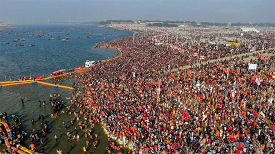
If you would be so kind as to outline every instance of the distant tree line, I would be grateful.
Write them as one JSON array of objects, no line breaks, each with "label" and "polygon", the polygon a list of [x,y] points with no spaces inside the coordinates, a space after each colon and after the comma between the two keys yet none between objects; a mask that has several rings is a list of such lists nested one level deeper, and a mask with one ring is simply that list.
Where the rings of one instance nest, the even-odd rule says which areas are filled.
[{"label": "distant tree line", "polygon": [[151,26],[162,27],[177,27],[179,26],[175,24],[165,23],[149,23],[148,26],[153,27]]},{"label": "distant tree line", "polygon": [[251,23],[253,24],[249,23],[243,23],[237,22],[239,23],[232,23],[231,26],[249,26],[256,27],[254,26],[265,27],[275,27],[275,23]]},{"label": "distant tree line", "polygon": [[[157,22],[155,23],[151,23],[147,25],[150,26],[167,27],[176,27],[180,24],[187,24],[193,26],[199,26],[197,25],[204,26],[226,26],[229,24],[227,23],[223,23],[205,22],[187,21],[171,21],[165,20],[167,21],[155,20],[136,20],[140,22],[140,23],[153,22]],[[236,23],[231,23],[231,26],[237,26],[254,27],[258,27],[256,26],[263,27],[275,27],[275,23],[244,23],[238,22]],[[106,21],[102,21],[98,24],[101,25],[105,25],[113,23],[111,22],[120,23],[132,23],[135,21],[131,20],[108,20]]]},{"label": "distant tree line", "polygon": [[135,21],[131,20],[108,20],[106,21],[102,21],[98,24],[101,25],[105,25],[113,23],[111,22],[119,23],[124,22],[122,23],[128,22],[126,23],[131,23],[132,22],[133,23]]},{"label": "distant tree line", "polygon": [[[253,27],[258,27],[256,26],[261,27],[275,27],[275,23],[243,23],[237,22],[239,23],[231,23],[231,26],[238,26]],[[204,22],[199,23],[203,26],[226,26],[229,24],[227,23],[218,23]]]}]

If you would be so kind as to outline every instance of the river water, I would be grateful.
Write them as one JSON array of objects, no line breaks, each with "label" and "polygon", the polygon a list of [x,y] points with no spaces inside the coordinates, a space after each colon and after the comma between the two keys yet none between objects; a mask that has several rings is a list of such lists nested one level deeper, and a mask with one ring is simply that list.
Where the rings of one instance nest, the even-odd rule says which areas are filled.
[{"label": "river water", "polygon": [[[108,28],[100,28],[94,25],[24,25],[11,30],[7,30],[0,32],[0,81],[15,80],[23,76],[29,77],[31,73],[33,77],[42,75],[47,76],[52,72],[59,69],[68,69],[77,67],[84,64],[87,59],[97,61],[117,56],[117,51],[111,49],[93,48],[96,43],[104,40],[109,41],[121,37],[132,35],[132,33],[127,31],[121,31]],[[68,131],[74,131],[75,125],[70,124],[71,115],[63,114],[56,119],[49,117],[53,112],[49,103],[49,98],[50,94],[60,94],[62,100],[67,101],[66,98],[72,96],[72,91],[64,89],[55,88],[37,84],[24,85],[9,87],[4,87],[0,88],[0,112],[7,112],[10,118],[13,115],[17,115],[21,118],[23,125],[23,129],[29,133],[34,129],[41,129],[38,120],[39,114],[44,115],[46,121],[48,121],[50,131],[47,137],[44,141],[45,153],[56,153],[56,149],[60,150],[64,153],[83,153],[82,149],[85,145],[84,133],[80,130],[80,141],[72,141],[67,138],[65,129],[62,124],[64,120],[68,126]],[[87,153],[105,153],[105,147],[109,145],[107,137],[103,132],[100,125],[97,124],[93,132],[99,134],[99,143],[96,149],[91,146],[87,149]],[[57,83],[63,85],[71,86],[73,81],[66,80]],[[39,100],[47,102],[45,107],[39,104]],[[69,37],[65,43],[58,39],[58,35],[62,39]],[[13,42],[13,39],[24,38],[24,41]],[[29,147],[30,140],[27,140],[24,146]],[[31,119],[33,119],[37,122],[32,126]],[[0,145],[0,150],[5,149],[5,145]],[[16,44],[25,44],[21,47],[16,47]],[[55,134],[58,138],[57,144],[54,139]],[[38,151],[42,147],[38,144],[36,144]],[[21,102],[21,97],[25,101],[24,106]],[[30,47],[29,44],[37,44],[33,47]],[[38,34],[44,35],[38,39]],[[4,45],[4,42],[9,42],[10,44]],[[53,83],[50,79],[48,82]]]}]

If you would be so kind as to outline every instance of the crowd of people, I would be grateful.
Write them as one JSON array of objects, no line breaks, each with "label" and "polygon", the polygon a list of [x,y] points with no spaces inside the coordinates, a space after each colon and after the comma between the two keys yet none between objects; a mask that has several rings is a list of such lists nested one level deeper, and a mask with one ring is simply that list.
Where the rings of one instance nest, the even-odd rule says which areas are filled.
[{"label": "crowd of people", "polygon": [[[72,95],[71,101],[69,106],[67,106],[66,110],[60,113],[72,115],[72,117],[70,121],[70,126],[68,126],[67,122],[63,120],[62,124],[67,132],[66,134],[68,138],[68,140],[73,141],[78,141],[83,140],[85,141],[85,145],[83,147],[83,151],[85,154],[87,149],[88,150],[92,147],[94,151],[96,149],[100,140],[99,138],[99,134],[95,133],[95,127],[98,123],[99,125],[100,120],[96,113],[92,113],[88,105],[84,103],[80,103],[82,102],[82,98],[80,94],[81,93],[76,93]],[[106,150],[110,154],[114,149],[107,147]],[[71,127],[75,127],[73,131],[69,131],[73,128]]]},{"label": "crowd of people", "polygon": [[54,95],[50,95],[50,104],[52,108],[53,112],[53,114],[51,114],[52,119],[53,118],[57,118],[58,117],[58,113],[57,112],[62,110],[63,108],[64,106],[65,108],[65,102],[62,100],[60,100],[60,95],[58,94],[52,94]]},{"label": "crowd of people", "polygon": [[[275,70],[275,52],[273,48],[275,44],[272,33],[260,35],[245,33],[242,37],[247,43],[240,46],[230,46],[223,44],[209,44],[201,41],[204,31],[199,31],[198,36],[182,37],[169,32],[141,31],[142,35],[121,38],[108,42],[102,42],[96,45],[100,47],[119,49],[122,55],[109,61],[102,61],[89,68],[87,72],[70,75],[79,79],[74,85],[79,87],[78,91],[73,93],[70,103],[65,110],[61,110],[64,106],[64,102],[60,101],[57,95],[51,96],[50,102],[54,112],[51,117],[57,118],[59,113],[64,114],[71,114],[70,125],[74,127],[74,131],[69,131],[67,121],[62,121],[69,140],[77,140],[84,139],[86,144],[83,148],[83,152],[91,146],[96,149],[99,142],[98,134],[94,133],[95,125],[100,124],[108,136],[109,146],[105,148],[107,153],[114,151],[123,151],[125,147],[134,153],[269,153],[274,152],[275,142],[275,109],[274,104],[275,90],[275,81],[271,70]],[[43,145],[43,131],[47,134],[47,129],[45,128],[40,131],[33,130],[31,137],[34,143],[37,139]],[[209,34],[208,30],[204,39],[211,41],[219,39],[219,35]],[[43,126],[48,124],[43,121],[44,117],[40,115],[39,120]],[[222,34],[230,37],[237,37],[237,34]],[[257,64],[256,68],[248,69],[251,64]],[[251,53],[251,46],[255,47],[257,51]],[[79,134],[84,132],[84,138]],[[55,136],[56,142],[59,137]]]},{"label": "crowd of people", "polygon": [[[78,76],[79,80],[78,84],[82,95],[75,105],[80,109],[85,118],[80,124],[88,124],[91,119],[96,123],[101,122],[109,137],[136,152],[149,153],[206,153],[210,152],[215,153],[252,153],[271,152],[274,148],[274,127],[274,80],[270,74],[270,69],[274,67],[275,62],[274,55],[274,50],[269,48],[275,41],[257,45],[261,47],[264,46],[267,51],[264,59],[259,58],[257,54],[220,60],[212,62],[206,61],[208,59],[221,58],[238,54],[251,52],[245,45],[238,47],[215,46],[199,43],[191,44],[183,52],[165,44],[156,46],[153,33],[145,33],[135,37],[135,41],[132,37],[121,38],[110,42],[104,42],[97,46],[116,48],[122,51],[123,55],[116,59],[106,62],[101,62],[94,66],[86,73],[82,73]],[[191,56],[198,51],[208,57],[204,62],[196,63],[197,59]],[[215,51],[212,57],[206,54],[215,48],[220,52],[218,57]],[[257,64],[257,70],[248,70],[248,64]],[[176,72],[168,71],[173,68],[179,68]],[[186,69],[183,67],[191,64],[190,68]]]}]

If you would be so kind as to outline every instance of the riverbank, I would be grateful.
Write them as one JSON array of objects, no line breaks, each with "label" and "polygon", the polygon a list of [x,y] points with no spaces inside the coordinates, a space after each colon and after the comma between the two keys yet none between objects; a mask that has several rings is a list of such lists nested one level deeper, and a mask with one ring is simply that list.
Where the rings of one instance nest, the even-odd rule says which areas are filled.
[{"label": "riverbank", "polygon": [[[102,129],[106,135],[114,141],[121,146],[122,146],[128,150],[133,151],[134,151],[134,146],[136,146],[131,143],[126,143],[125,137],[119,138],[117,137],[107,130],[107,126],[104,124],[103,120],[103,118],[101,122]],[[118,50],[116,51],[120,54],[119,55],[110,59],[108,59],[101,62],[104,63],[110,62],[119,58],[123,56],[123,51],[125,48],[123,50],[123,47],[116,47],[110,46],[100,45],[97,47],[102,48],[109,49],[113,49]],[[114,39],[113,41],[115,41]]]}]

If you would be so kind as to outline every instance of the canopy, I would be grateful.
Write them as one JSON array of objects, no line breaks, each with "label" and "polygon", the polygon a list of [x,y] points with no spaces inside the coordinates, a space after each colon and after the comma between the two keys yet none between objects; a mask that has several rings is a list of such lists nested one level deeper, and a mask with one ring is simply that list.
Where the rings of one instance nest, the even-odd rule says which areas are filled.
[{"label": "canopy", "polygon": [[61,69],[57,71],[52,72],[54,73],[52,74],[56,74],[67,71],[65,69]]}]

